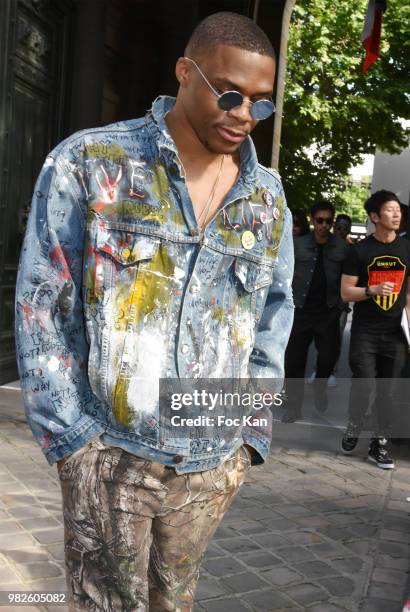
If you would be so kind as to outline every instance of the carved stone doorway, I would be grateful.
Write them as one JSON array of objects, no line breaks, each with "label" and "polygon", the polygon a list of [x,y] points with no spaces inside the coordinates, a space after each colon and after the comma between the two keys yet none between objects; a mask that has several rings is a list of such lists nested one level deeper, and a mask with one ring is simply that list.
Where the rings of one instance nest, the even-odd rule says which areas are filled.
[{"label": "carved stone doorway", "polygon": [[52,146],[61,138],[65,112],[64,104],[67,75],[66,71],[68,50],[71,0],[3,0],[0,4],[0,253],[0,384],[15,379],[17,375],[15,360],[14,333],[14,294],[19,254],[34,183],[45,156]]}]

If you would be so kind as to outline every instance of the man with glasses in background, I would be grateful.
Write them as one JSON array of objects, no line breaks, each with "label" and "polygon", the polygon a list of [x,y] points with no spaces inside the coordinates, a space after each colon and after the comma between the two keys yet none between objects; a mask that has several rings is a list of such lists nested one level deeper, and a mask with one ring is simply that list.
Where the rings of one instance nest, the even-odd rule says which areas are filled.
[{"label": "man with glasses in background", "polygon": [[293,422],[301,418],[304,393],[304,378],[309,347],[313,340],[317,349],[316,376],[313,383],[315,407],[320,414],[327,410],[327,399],[326,390],[327,380],[332,373],[338,357],[340,342],[340,331],[339,320],[344,307],[340,294],[340,284],[343,262],[348,253],[349,247],[346,242],[331,233],[335,212],[333,205],[325,200],[314,204],[310,212],[314,231],[295,240],[295,268],[293,280],[293,294],[295,306],[295,318],[285,357],[286,392],[288,400],[286,410],[282,416],[282,422]]},{"label": "man with glasses in background", "polygon": [[266,461],[271,439],[271,412],[264,406],[256,423],[218,429],[190,426],[182,430],[165,418],[158,404],[159,379],[282,378],[285,350],[294,316],[291,289],[293,258],[291,220],[278,173],[259,164],[249,135],[258,122],[274,113],[272,98],[276,61],[269,39],[252,20],[235,13],[216,13],[198,25],[175,69],[179,87],[177,98],[159,97],[144,118],[80,132],[59,145],[48,157],[37,184],[21,260],[17,294],[17,334],[23,392],[28,420],[50,464],[57,462],[63,493],[67,577],[72,609],[97,612],[191,610],[202,554],[251,466]]}]

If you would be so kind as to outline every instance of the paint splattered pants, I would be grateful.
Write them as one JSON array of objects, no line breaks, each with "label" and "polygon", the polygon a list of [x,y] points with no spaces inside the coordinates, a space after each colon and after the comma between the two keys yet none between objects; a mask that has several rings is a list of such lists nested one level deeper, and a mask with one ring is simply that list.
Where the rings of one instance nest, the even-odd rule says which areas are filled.
[{"label": "paint splattered pants", "polygon": [[67,579],[71,602],[70,611],[84,610],[95,612],[163,612],[170,611],[187,612],[191,610],[202,556],[216,529],[243,481],[250,464],[248,453],[242,446],[230,460],[216,468],[202,472],[177,475],[173,469],[158,463],[138,458],[117,447],[106,447],[98,438],[69,457],[60,470],[60,478],[63,495]]}]

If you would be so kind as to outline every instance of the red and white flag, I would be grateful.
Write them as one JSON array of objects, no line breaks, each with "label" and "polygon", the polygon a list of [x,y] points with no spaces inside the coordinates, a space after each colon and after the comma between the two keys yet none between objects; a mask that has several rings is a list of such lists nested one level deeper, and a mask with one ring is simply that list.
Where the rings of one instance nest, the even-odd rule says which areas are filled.
[{"label": "red and white flag", "polygon": [[362,69],[365,74],[371,65],[378,59],[379,55],[381,30],[383,14],[386,9],[386,0],[369,0],[367,10],[364,26],[361,38],[362,44],[366,52],[364,63]]}]

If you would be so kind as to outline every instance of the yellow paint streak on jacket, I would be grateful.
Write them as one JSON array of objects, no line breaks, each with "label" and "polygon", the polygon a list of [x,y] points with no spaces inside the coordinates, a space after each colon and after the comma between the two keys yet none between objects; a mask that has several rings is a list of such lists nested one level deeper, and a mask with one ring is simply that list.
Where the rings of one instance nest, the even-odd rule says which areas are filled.
[{"label": "yellow paint streak on jacket", "polygon": [[[158,310],[164,310],[169,303],[171,297],[170,288],[174,275],[174,262],[169,256],[164,245],[161,245],[154,257],[146,264],[141,264],[136,274],[131,290],[124,293],[120,290],[120,299],[116,300],[117,312],[126,313],[124,317],[118,319],[121,328],[125,334],[136,333],[135,328],[142,323],[146,325],[146,317]],[[129,410],[127,397],[130,375],[126,368],[120,368],[113,394],[113,411],[117,421],[129,427]]]}]

